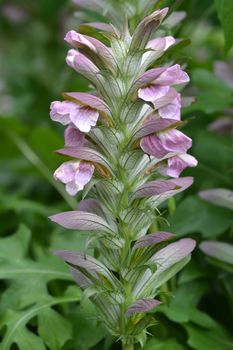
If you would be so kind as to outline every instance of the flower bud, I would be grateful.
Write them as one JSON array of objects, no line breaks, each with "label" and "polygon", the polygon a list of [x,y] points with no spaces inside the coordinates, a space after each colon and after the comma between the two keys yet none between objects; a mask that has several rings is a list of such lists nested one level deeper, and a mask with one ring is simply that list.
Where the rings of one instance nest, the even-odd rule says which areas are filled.
[{"label": "flower bud", "polygon": [[82,54],[76,50],[72,49],[70,50],[69,50],[66,58],[66,62],[68,65],[86,78],[94,83],[96,83],[96,74],[99,73],[99,69],[91,61]]},{"label": "flower bud", "polygon": [[64,39],[66,41],[75,48],[77,48],[77,49],[83,46],[85,46],[89,48],[91,50],[95,52],[97,52],[96,48],[95,47],[91,42],[91,41],[87,39],[84,35],[78,33],[73,30],[70,30],[66,35]]}]

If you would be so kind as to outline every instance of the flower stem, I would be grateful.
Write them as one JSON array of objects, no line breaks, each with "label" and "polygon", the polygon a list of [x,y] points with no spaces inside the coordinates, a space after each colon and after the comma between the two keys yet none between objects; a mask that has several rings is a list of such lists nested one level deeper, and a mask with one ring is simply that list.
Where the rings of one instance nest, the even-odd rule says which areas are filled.
[{"label": "flower stem", "polygon": [[126,344],[122,343],[122,350],[134,350],[134,344]]}]

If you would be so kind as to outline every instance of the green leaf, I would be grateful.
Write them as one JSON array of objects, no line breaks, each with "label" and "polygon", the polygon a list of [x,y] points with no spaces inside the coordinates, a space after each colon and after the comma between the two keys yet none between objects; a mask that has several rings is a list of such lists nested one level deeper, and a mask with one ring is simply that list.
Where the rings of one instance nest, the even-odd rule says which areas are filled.
[{"label": "green leaf", "polygon": [[[19,349],[30,350],[35,349],[42,350],[46,350],[45,346],[40,338],[25,328],[24,329],[20,328],[22,329],[16,331],[15,334],[15,342],[19,347]],[[2,344],[2,349],[4,349],[4,344]]]},{"label": "green leaf", "polygon": [[180,237],[192,233],[198,232],[202,234],[204,238],[215,237],[221,234],[232,225],[232,212],[229,210],[214,206],[199,199],[193,196],[191,196],[184,199],[178,206],[174,214],[169,219],[170,226],[169,229],[171,232],[176,233]]},{"label": "green leaf", "polygon": [[199,110],[203,111],[208,114],[211,114],[216,112],[220,112],[231,105],[233,97],[232,96],[232,90],[224,81],[217,77],[211,72],[207,70],[203,69],[195,69],[192,73],[192,80],[193,84],[199,88],[199,92],[196,99],[196,102],[186,109],[191,112],[194,111]]},{"label": "green leaf", "polygon": [[71,339],[72,335],[72,331],[71,324],[67,320],[54,310],[50,308],[46,308],[39,311],[38,322],[38,332],[40,336],[43,340],[46,345],[51,349],[56,350],[60,350],[67,340]]},{"label": "green leaf", "polygon": [[233,34],[232,36],[233,30],[233,23],[232,19],[233,9],[233,4],[232,0],[215,0],[215,5],[217,10],[218,16],[222,26],[224,33],[226,50],[228,50],[232,47],[233,43]]},{"label": "green leaf", "polygon": [[164,339],[162,340],[158,339],[154,339],[149,341],[145,348],[145,350],[185,350],[185,348],[174,339]]},{"label": "green leaf", "polygon": [[171,321],[183,324],[184,323],[192,322],[196,324],[205,328],[212,328],[216,327],[216,322],[207,314],[197,309],[197,305],[202,296],[206,291],[207,287],[206,283],[198,281],[193,281],[190,283],[184,283],[178,287],[170,301],[169,305],[160,305],[160,311],[166,315]]},{"label": "green leaf", "polygon": [[95,345],[100,341],[107,335],[107,331],[103,324],[98,321],[98,316],[96,310],[90,301],[85,300],[81,305],[73,309],[70,315],[70,319],[73,326],[73,336],[71,344],[72,344],[72,349],[80,349],[87,350]]},{"label": "green leaf", "polygon": [[227,333],[219,326],[212,330],[208,330],[204,331],[204,330],[194,326],[189,325],[185,325],[185,328],[188,334],[188,343],[193,349],[200,350],[205,350],[209,349],[214,350],[231,350],[233,347],[233,343],[232,339],[230,339]]},{"label": "green leaf", "polygon": [[[20,349],[40,349],[45,350],[45,344],[47,344],[51,350],[61,349],[60,345],[64,343],[67,339],[71,338],[71,327],[68,321],[51,308],[55,305],[79,301],[81,297],[80,290],[76,287],[76,291],[64,296],[54,297],[49,293],[47,284],[51,281],[58,280],[73,280],[65,265],[61,261],[51,254],[47,255],[41,255],[40,260],[33,260],[28,257],[28,252],[31,235],[30,231],[22,224],[16,234],[0,239],[0,260],[1,264],[0,279],[9,280],[7,289],[2,293],[0,304],[0,329],[6,326],[6,331],[1,346],[1,350],[7,350],[11,348],[11,344],[16,343]],[[38,317],[39,329],[42,339],[38,337],[36,331],[33,334],[27,326],[35,317]],[[46,325],[53,323],[55,328],[46,338],[41,319],[46,319]],[[53,328],[49,326],[50,331]],[[56,334],[56,340],[53,339]]]}]

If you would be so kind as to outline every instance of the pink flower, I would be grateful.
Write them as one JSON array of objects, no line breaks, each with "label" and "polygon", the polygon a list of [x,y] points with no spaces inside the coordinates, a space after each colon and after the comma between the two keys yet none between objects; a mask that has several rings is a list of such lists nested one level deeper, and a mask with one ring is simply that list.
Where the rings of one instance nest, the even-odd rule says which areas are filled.
[{"label": "pink flower", "polygon": [[176,96],[171,102],[164,106],[160,108],[159,108],[158,112],[161,117],[164,118],[178,120],[180,120],[181,116],[181,96],[177,91]]},{"label": "pink flower", "polygon": [[[144,101],[153,102],[167,94],[169,90],[171,85],[174,85],[186,83],[189,81],[189,78],[186,72],[185,72],[181,69],[180,65],[176,64],[176,65],[169,67],[158,76],[150,83],[144,87],[143,87],[138,90],[138,94],[139,98],[143,99]],[[143,79],[143,76],[140,78]],[[148,71],[147,74],[148,76]]]},{"label": "pink flower", "polygon": [[55,179],[60,181],[66,185],[66,192],[73,196],[77,194],[77,192],[81,191],[84,187],[91,179],[94,172],[94,166],[90,164],[85,162],[75,161],[69,161],[64,163],[55,171],[54,176]]},{"label": "pink flower", "polygon": [[99,116],[99,112],[97,110],[93,109],[88,106],[82,106],[77,103],[70,101],[65,101],[61,102],[59,101],[55,101],[51,103],[51,108],[50,115],[52,120],[57,121],[64,125],[67,125],[71,123],[78,129],[83,132],[90,132],[91,126],[95,126],[97,122]]},{"label": "pink flower", "polygon": [[140,145],[144,152],[157,158],[162,159],[170,153],[185,153],[192,145],[192,140],[184,134],[178,130],[174,129],[159,133],[156,135],[149,135],[141,139]]},{"label": "pink flower", "polygon": [[192,156],[188,154],[184,153],[185,154],[180,154],[176,156],[172,157],[167,160],[167,166],[166,166],[159,170],[160,173],[164,175],[169,176],[174,178],[178,178],[183,170],[188,167],[196,167],[198,163],[196,159]]}]

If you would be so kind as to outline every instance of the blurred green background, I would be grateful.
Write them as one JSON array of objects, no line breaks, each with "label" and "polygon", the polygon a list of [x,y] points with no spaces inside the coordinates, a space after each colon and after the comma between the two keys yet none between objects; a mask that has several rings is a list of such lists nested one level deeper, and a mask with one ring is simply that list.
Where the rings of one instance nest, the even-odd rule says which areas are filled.
[{"label": "blurred green background", "polygon": [[[97,19],[97,15],[90,11],[84,14],[68,0],[25,0],[11,1],[0,1],[0,153],[0,320],[0,349],[40,350],[49,349],[53,350],[115,349],[119,347],[99,323],[94,310],[88,302],[80,305],[81,294],[72,281],[66,266],[51,254],[54,249],[79,249],[84,247],[84,236],[76,232],[67,232],[49,222],[47,218],[50,214],[76,207],[76,200],[65,193],[63,186],[53,180],[52,173],[63,159],[53,151],[63,146],[63,128],[49,120],[49,106],[51,101],[59,99],[63,91],[87,91],[88,83],[66,66],[64,59],[68,48],[63,39],[65,32],[71,29],[77,30],[82,21]],[[183,175],[195,176],[195,183],[191,188],[171,202],[168,209],[164,208],[170,231],[176,233],[178,237],[187,236],[196,238],[198,244],[205,240],[217,240],[232,243],[233,229],[232,210],[205,202],[198,195],[199,191],[219,187],[233,190],[233,151],[232,144],[233,78],[232,63],[233,55],[231,34],[233,29],[228,15],[233,13],[233,1],[190,0],[186,1],[160,1],[161,6],[169,4],[177,10],[187,12],[186,18],[172,29],[164,28],[165,32],[179,38],[190,40],[190,44],[173,53],[177,63],[186,64],[192,80],[183,93],[188,96],[195,96],[196,100],[191,106],[183,109],[183,119],[187,122],[183,131],[193,138],[192,154],[199,160],[198,168],[185,171]],[[233,318],[232,281],[232,264],[226,264],[220,260],[208,258],[197,248],[192,261],[176,280],[169,285],[171,296],[170,307],[162,307],[156,318],[161,322],[150,331],[155,337],[148,343],[147,350],[180,350],[185,349],[210,350],[225,350],[233,348],[231,336]],[[210,126],[215,120],[223,117],[228,121],[225,128]],[[227,62],[229,70],[225,76],[219,71],[217,61]],[[168,229],[167,224],[161,224],[161,228]]]}]

